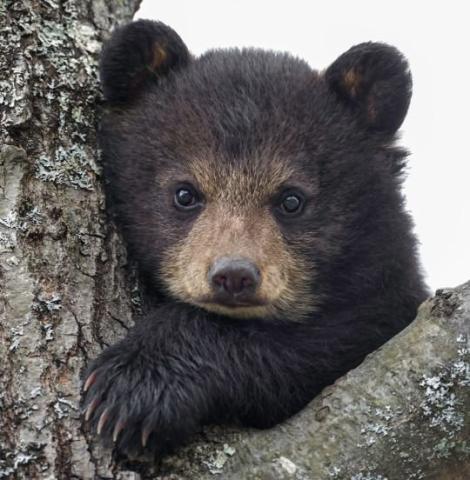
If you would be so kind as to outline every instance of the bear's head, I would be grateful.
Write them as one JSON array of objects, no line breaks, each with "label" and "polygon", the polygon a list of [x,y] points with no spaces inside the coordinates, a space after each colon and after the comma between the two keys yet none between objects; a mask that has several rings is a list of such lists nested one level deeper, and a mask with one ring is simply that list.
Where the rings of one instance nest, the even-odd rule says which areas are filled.
[{"label": "bear's head", "polygon": [[406,114],[411,96],[411,79],[406,60],[394,47],[378,43],[358,44],[339,57],[326,71],[318,72],[291,55],[253,49],[213,50],[195,59],[177,34],[162,23],[141,20],[117,29],[105,47],[101,60],[100,73],[106,104],[100,135],[109,197],[132,253],[159,294],[229,316],[300,320],[317,309],[336,308],[386,282],[402,259],[393,246],[408,240],[409,225],[403,223],[402,197],[399,190],[405,151],[394,147],[395,135]]}]

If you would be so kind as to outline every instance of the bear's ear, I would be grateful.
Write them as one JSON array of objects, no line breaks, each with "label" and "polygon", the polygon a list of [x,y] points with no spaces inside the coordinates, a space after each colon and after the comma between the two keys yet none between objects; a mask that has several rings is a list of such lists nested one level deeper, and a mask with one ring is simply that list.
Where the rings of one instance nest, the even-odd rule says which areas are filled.
[{"label": "bear's ear", "polygon": [[186,46],[176,32],[162,23],[146,20],[140,20],[128,24],[115,30],[103,49],[100,61],[100,78],[105,99],[111,103],[125,103],[133,99],[151,83],[156,81],[171,70],[186,66],[190,60],[190,54]]},{"label": "bear's ear", "polygon": [[410,102],[412,87],[412,80],[407,61],[401,53],[393,47],[382,43],[369,42],[356,45],[339,57],[325,72],[326,79],[330,86],[351,109],[355,110],[367,127],[376,131],[392,134],[396,132],[401,125],[406,115]]}]

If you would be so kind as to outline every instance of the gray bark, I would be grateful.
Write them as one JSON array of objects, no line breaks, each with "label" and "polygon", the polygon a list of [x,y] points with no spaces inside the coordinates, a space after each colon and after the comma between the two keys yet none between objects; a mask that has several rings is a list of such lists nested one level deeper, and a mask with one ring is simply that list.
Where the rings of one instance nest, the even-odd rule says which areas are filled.
[{"label": "gray bark", "polygon": [[327,388],[300,413],[281,425],[269,431],[235,431],[207,430],[204,440],[187,448],[174,457],[167,459],[159,470],[159,479],[294,480],[468,480],[470,476],[470,282],[456,289],[438,291],[436,297],[422,304],[417,318],[410,326],[370,356],[358,367]]},{"label": "gray bark", "polygon": [[126,266],[126,253],[113,226],[106,221],[95,135],[97,94],[96,61],[101,42],[114,26],[131,18],[140,0],[3,1],[0,5],[0,189],[0,478],[23,479],[258,479],[337,480],[470,479],[470,283],[453,291],[443,291],[422,307],[418,318],[410,327],[372,355],[362,365],[329,387],[297,416],[274,429],[265,432],[209,428],[189,446],[155,466],[144,466],[139,475],[119,465],[81,428],[79,408],[80,371],[103,348],[126,334],[136,307],[136,282]]},{"label": "gray bark", "polygon": [[106,224],[103,195],[96,158],[96,101],[99,92],[96,73],[97,58],[103,38],[119,23],[130,20],[140,0],[92,0],[82,1],[30,0],[0,1],[0,187],[0,410],[0,478],[29,479],[52,479],[135,478],[134,474],[117,473],[108,453],[89,443],[81,430],[79,419],[79,378],[84,364],[107,344],[124,335],[132,317],[132,304],[125,275],[125,253],[113,229]]}]

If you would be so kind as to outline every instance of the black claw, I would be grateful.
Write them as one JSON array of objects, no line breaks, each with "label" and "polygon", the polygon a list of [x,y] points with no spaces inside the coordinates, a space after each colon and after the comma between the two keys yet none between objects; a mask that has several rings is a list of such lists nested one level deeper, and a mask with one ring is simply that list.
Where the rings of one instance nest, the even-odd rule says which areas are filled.
[{"label": "black claw", "polygon": [[92,415],[96,408],[99,404],[100,403],[99,399],[95,397],[89,404],[85,412],[85,421],[89,421]]},{"label": "black claw", "polygon": [[124,428],[125,426],[125,422],[119,419],[113,431],[113,436],[112,438],[114,443],[116,443],[120,433]]},{"label": "black claw", "polygon": [[89,388],[93,385],[96,380],[97,374],[97,370],[94,370],[88,377],[84,385],[83,390],[85,392],[87,392]]},{"label": "black claw", "polygon": [[105,424],[109,417],[109,410],[107,407],[102,413],[99,419],[97,427],[97,434],[100,435],[103,428]]},{"label": "black claw", "polygon": [[147,444],[149,436],[153,432],[149,429],[144,428],[142,432],[141,439],[142,447],[145,448]]}]

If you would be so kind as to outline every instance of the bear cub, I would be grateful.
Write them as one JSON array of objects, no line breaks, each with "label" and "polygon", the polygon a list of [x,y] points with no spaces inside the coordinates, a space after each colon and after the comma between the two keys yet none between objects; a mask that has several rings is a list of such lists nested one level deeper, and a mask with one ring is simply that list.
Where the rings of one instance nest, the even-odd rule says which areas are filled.
[{"label": "bear cub", "polygon": [[149,307],[126,337],[106,350],[90,365],[85,376],[83,399],[85,419],[104,441],[122,455],[163,455],[188,441],[205,424],[235,424],[261,428],[271,427],[299,411],[318,393],[411,322],[427,293],[420,271],[410,217],[405,210],[401,186],[407,152],[396,146],[396,133],[406,116],[411,94],[411,77],[406,59],[390,45],[369,42],[352,47],[321,73],[292,55],[250,48],[209,51],[196,59],[173,30],[160,22],[139,20],[116,30],[105,46],[101,57],[100,76],[106,104],[100,131],[108,205],[141,272]]}]

